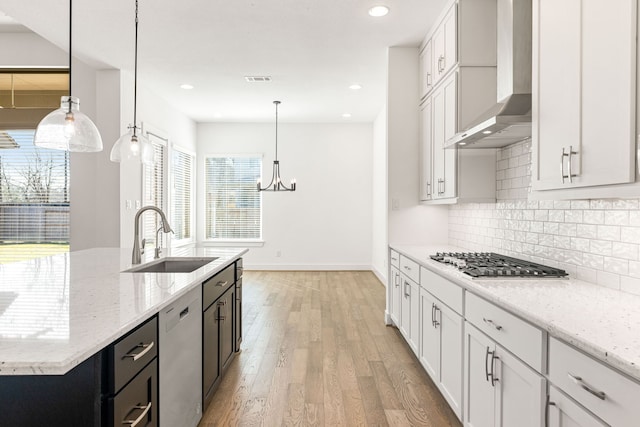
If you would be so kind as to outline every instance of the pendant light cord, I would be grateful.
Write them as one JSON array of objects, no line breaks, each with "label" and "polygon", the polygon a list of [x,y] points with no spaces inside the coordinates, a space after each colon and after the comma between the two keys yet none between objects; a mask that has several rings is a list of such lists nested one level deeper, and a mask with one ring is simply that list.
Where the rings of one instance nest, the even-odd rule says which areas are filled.
[{"label": "pendant light cord", "polygon": [[68,53],[69,61],[68,80],[69,92],[69,112],[71,112],[72,103],[71,99],[72,95],[72,0],[69,0],[69,49]]},{"label": "pendant light cord", "polygon": [[138,0],[136,0],[135,5],[135,46],[134,53],[135,51],[134,68],[134,108],[133,131],[133,136],[136,136],[137,124],[137,79],[138,57]]}]

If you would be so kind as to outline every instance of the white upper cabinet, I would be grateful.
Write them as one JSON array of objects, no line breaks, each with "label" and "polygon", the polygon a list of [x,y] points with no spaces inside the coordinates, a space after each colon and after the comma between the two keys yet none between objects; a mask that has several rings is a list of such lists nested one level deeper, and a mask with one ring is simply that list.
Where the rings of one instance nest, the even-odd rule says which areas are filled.
[{"label": "white upper cabinet", "polygon": [[[443,11],[433,30],[428,33],[424,41],[421,53],[421,88],[420,99],[422,99],[457,66],[495,67],[497,46],[496,39],[496,0],[458,0],[449,4]],[[495,102],[495,92],[492,98]]]},{"label": "white upper cabinet", "polygon": [[421,163],[420,174],[420,201],[427,201],[432,199],[433,186],[432,179],[432,133],[432,102],[430,97],[421,107],[421,130],[420,159]]},{"label": "white upper cabinet", "polygon": [[534,190],[547,190],[629,183],[635,180],[637,6],[637,0],[618,0],[614,2],[606,0],[566,0],[559,2],[552,0],[533,0],[533,121],[532,132],[533,144],[532,185]]},{"label": "white upper cabinet", "polygon": [[456,47],[457,33],[457,12],[456,3],[450,8],[441,24],[437,28],[431,40],[433,48],[432,63],[432,68],[434,75],[434,85],[444,77],[457,61],[456,55],[457,51]]},{"label": "white upper cabinet", "polygon": [[421,98],[425,96],[433,87],[434,79],[432,64],[433,52],[432,43],[429,39],[420,54],[420,68],[421,90]]}]

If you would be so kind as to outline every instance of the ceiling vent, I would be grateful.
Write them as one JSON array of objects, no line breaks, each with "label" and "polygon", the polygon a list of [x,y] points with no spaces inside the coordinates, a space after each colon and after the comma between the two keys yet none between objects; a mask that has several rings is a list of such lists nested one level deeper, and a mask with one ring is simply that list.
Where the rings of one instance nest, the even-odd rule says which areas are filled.
[{"label": "ceiling vent", "polygon": [[244,77],[247,82],[253,82],[257,83],[264,82],[271,82],[272,80],[271,76],[246,76]]}]

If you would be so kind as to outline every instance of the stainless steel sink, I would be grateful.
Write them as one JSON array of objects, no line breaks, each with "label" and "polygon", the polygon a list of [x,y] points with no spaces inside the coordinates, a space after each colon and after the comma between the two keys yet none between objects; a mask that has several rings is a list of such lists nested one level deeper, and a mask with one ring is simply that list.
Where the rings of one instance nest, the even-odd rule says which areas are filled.
[{"label": "stainless steel sink", "polygon": [[209,263],[218,259],[218,257],[167,257],[130,268],[123,272],[146,273],[189,273]]}]

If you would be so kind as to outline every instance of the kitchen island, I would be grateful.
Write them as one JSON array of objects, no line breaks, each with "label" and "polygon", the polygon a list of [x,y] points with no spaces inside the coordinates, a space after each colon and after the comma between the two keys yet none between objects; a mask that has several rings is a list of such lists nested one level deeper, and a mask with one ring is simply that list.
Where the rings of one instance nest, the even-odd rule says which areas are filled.
[{"label": "kitchen island", "polygon": [[[205,282],[220,272],[234,270],[236,263],[248,249],[197,248],[165,250],[167,257],[213,257],[218,258],[190,273],[132,273],[123,271],[131,268],[131,249],[109,248],[96,248],[0,266],[0,392],[4,398],[15,393],[32,391],[36,397],[44,389],[59,389],[62,394],[78,388],[85,394],[93,388],[93,396],[87,396],[87,407],[96,406],[110,393],[115,395],[119,388],[117,374],[106,372],[121,360],[142,360],[146,357],[154,358],[158,351],[157,345],[142,346],[142,340],[133,342],[133,347],[124,349],[127,354],[118,357],[116,342],[125,342],[128,335],[134,340],[138,340],[137,334],[158,334],[158,314],[175,302],[195,291]],[[92,419],[91,425],[105,424],[104,409],[100,408],[82,420]],[[59,404],[60,413],[74,408],[78,403],[70,402],[69,408]],[[142,263],[153,261],[153,252],[144,255]],[[158,361],[145,362],[145,370]],[[15,389],[20,384],[27,384],[23,389]],[[23,404],[38,406],[38,401]],[[133,419],[143,415],[134,412]],[[3,411],[0,421],[8,415]],[[157,390],[157,379],[152,387]]]}]

